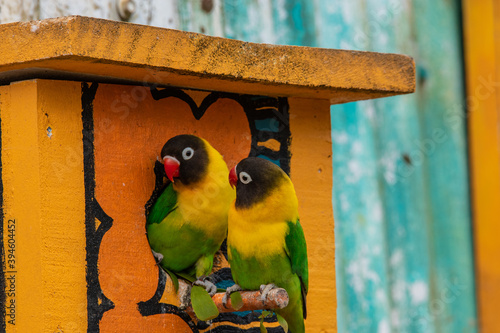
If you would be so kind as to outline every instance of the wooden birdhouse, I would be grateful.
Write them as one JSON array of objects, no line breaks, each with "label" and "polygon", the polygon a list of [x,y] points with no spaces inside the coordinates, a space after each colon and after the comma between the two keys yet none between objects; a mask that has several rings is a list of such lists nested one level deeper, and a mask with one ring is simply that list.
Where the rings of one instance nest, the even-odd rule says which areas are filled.
[{"label": "wooden birdhouse", "polygon": [[[163,143],[177,134],[194,134],[208,140],[223,156],[230,168],[247,156],[259,156],[273,161],[291,176],[299,201],[299,211],[307,242],[309,257],[308,332],[336,332],[335,243],[332,204],[332,156],[329,105],[414,92],[415,72],[413,59],[400,55],[249,43],[185,32],[83,17],[66,18],[0,25],[0,77],[2,240],[3,291],[0,295],[5,311],[0,323],[9,332],[222,332],[237,326],[243,331],[260,325],[254,313],[223,313],[210,323],[198,322],[181,309],[170,279],[155,263],[145,234],[145,209],[158,181],[155,168]],[[213,274],[222,287],[231,277],[224,256],[219,256]],[[268,321],[269,332],[279,332],[278,322]]]}]

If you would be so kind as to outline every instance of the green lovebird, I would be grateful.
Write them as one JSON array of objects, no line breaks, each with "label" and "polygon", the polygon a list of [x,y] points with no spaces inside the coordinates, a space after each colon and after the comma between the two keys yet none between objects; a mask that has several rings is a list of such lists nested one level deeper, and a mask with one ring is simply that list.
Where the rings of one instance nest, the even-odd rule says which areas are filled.
[{"label": "green lovebird", "polygon": [[212,296],[216,291],[215,286],[206,279],[212,270],[214,255],[227,235],[228,211],[231,204],[235,198],[235,192],[229,183],[227,176],[228,168],[220,153],[213,148],[206,140],[192,135],[180,135],[169,139],[162,149],[161,154],[166,176],[170,181],[153,205],[147,218],[146,226],[149,243],[158,262],[166,270],[183,276],[196,277],[196,284],[204,286]]},{"label": "green lovebird", "polygon": [[236,187],[236,199],[229,210],[228,233],[227,241],[228,249],[228,257],[235,285],[227,289],[225,300],[235,290],[261,290],[263,301],[271,289],[278,287],[285,289],[289,296],[289,303],[284,309],[272,309],[286,320],[291,333],[305,333],[304,320],[306,316],[306,296],[308,289],[308,264],[306,243],[303,230],[299,222],[298,209],[298,202],[292,182],[285,172],[272,162],[261,158],[249,157],[238,163],[229,173],[230,184]]}]

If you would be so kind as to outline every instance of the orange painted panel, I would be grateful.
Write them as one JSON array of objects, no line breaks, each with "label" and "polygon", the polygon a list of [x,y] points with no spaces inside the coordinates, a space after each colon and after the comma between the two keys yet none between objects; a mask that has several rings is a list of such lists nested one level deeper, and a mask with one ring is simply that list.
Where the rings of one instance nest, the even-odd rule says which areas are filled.
[{"label": "orange painted panel", "polygon": [[[176,315],[166,314],[144,317],[138,311],[138,303],[147,301],[154,296],[158,282],[158,270],[145,235],[145,205],[154,190],[154,165],[165,142],[175,135],[188,133],[197,135],[206,139],[223,154],[227,162],[232,165],[249,154],[251,137],[248,122],[241,106],[233,100],[221,99],[210,106],[200,120],[195,119],[188,104],[175,96],[155,101],[147,88],[126,86],[100,85],[94,100],[95,150],[95,197],[105,213],[113,219],[113,224],[102,240],[99,253],[99,279],[103,293],[114,303],[115,307],[104,314],[100,327],[103,332],[117,331],[159,331],[168,326],[174,326],[176,332],[191,331],[185,322]],[[194,100],[201,101],[206,93],[190,92]]]}]

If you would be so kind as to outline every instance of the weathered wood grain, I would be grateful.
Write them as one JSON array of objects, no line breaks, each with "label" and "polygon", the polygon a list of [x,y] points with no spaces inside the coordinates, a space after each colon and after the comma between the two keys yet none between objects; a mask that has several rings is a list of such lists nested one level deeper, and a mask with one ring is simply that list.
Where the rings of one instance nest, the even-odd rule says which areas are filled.
[{"label": "weathered wood grain", "polygon": [[24,23],[13,23],[0,26],[0,38],[2,45],[0,52],[0,82],[6,83],[14,79],[47,77],[96,79],[100,81],[124,81],[146,84],[170,85],[208,90],[217,89],[228,92],[327,99],[332,103],[337,103],[409,93],[413,92],[415,87],[415,71],[413,59],[405,55],[258,44],[207,36],[198,34],[77,16]]}]

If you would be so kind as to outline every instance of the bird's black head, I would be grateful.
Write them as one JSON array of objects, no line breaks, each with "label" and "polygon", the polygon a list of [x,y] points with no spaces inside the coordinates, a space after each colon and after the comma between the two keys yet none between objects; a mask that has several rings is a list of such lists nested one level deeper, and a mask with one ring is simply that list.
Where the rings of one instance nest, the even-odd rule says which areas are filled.
[{"label": "bird's black head", "polygon": [[264,200],[283,180],[286,180],[287,176],[283,170],[278,166],[270,161],[262,158],[254,157],[249,157],[241,161],[231,170],[229,178],[232,185],[236,187],[236,195],[235,208],[248,208],[257,203]]},{"label": "bird's black head", "polygon": [[201,139],[193,135],[178,135],[168,140],[161,150],[161,155],[165,168],[166,176],[173,182],[179,180],[182,184],[187,185],[195,183],[201,180],[207,171],[208,165],[208,154],[205,142]]}]

